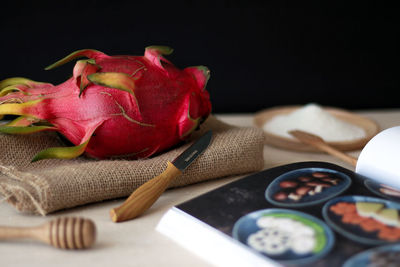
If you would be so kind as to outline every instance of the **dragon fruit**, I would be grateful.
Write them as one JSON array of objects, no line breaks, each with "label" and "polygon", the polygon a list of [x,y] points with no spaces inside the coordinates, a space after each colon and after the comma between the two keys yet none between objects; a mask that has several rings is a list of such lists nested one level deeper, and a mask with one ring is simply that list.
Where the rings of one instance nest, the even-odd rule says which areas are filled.
[{"label": "dragon fruit", "polygon": [[0,115],[19,115],[9,123],[0,124],[0,132],[11,134],[26,134],[44,131],[57,131],[69,140],[74,146],[48,148],[36,154],[32,161],[49,158],[74,158],[86,152],[89,156],[101,159],[117,157],[122,157],[135,159],[148,157],[172,147],[189,136],[211,112],[211,105],[208,93],[205,89],[209,76],[209,71],[205,66],[190,67],[180,70],[163,56],[171,54],[173,50],[165,46],[150,46],[145,49],[144,56],[109,56],[97,50],[87,49],[76,51],[46,68],[52,69],[72,60],[83,57],[88,58],[79,60],[75,64],[72,77],[63,83],[56,86],[19,77],[6,79],[0,82]]}]

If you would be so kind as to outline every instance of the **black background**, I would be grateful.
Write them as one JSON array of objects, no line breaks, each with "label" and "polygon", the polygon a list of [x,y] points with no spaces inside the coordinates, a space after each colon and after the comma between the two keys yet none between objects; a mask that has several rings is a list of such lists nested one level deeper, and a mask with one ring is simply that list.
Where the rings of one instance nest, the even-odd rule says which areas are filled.
[{"label": "black background", "polygon": [[381,2],[339,3],[335,1],[314,4],[304,1],[264,1],[82,1],[37,1],[27,2],[15,0],[11,3],[2,2],[0,21],[1,50],[0,79],[17,76],[59,84],[71,75],[73,62],[51,71],[44,71],[44,67],[78,49],[93,48],[111,55],[122,54],[142,55],[146,46],[154,44],[172,46],[175,52],[167,58],[180,68],[196,65],[207,65],[211,71],[211,78],[207,88],[211,95],[214,113],[229,112],[252,112],[279,105],[305,104],[310,102],[350,109],[398,108],[399,68],[399,9]]}]

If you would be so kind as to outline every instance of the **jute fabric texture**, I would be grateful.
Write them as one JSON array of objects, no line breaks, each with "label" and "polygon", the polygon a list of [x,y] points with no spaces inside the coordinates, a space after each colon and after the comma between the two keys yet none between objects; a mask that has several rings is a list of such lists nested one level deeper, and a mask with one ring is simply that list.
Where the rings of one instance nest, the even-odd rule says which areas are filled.
[{"label": "jute fabric texture", "polygon": [[264,136],[262,130],[255,128],[240,128],[225,124],[211,115],[192,136],[189,141],[163,153],[147,159],[135,160],[118,159],[106,160],[97,160],[83,156],[69,160],[44,160],[32,163],[30,161],[37,152],[49,147],[64,146],[56,133],[39,133],[23,136],[0,134],[0,192],[3,198],[20,212],[45,215],[55,211],[91,203],[128,196],[139,186],[165,170],[168,161],[172,161],[177,156],[196,139],[210,129],[214,132],[212,142],[205,152],[189,166],[187,170],[172,183],[169,188],[179,187],[207,180],[257,171],[262,169],[264,165],[263,154],[263,144]]}]

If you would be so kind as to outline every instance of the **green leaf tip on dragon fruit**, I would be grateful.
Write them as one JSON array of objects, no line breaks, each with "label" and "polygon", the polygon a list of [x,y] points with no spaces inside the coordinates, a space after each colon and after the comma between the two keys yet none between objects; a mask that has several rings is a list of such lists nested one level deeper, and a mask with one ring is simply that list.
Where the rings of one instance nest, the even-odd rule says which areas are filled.
[{"label": "green leaf tip on dragon fruit", "polygon": [[93,49],[83,49],[74,52],[60,60],[46,67],[45,70],[50,70],[69,62],[73,60],[78,58],[85,57],[95,60],[96,58],[104,55],[105,54],[101,52]]},{"label": "green leaf tip on dragon fruit", "polygon": [[179,69],[164,57],[172,53],[173,49],[166,46],[150,46],[145,49],[144,56],[119,55],[111,56],[94,49],[84,49],[76,51],[47,67],[47,71],[77,59],[70,79],[58,85],[35,81],[20,77],[10,78],[0,81],[0,118],[5,115],[18,115],[12,122],[0,123],[0,134],[29,134],[44,131],[56,131],[68,139],[74,146],[48,148],[39,152],[32,161],[52,158],[71,159],[85,153],[92,157],[100,159],[124,157],[134,159],[145,158],[164,151],[186,139],[211,114],[211,104],[209,94],[205,89],[209,76],[208,68],[201,66]]},{"label": "green leaf tip on dragon fruit", "polygon": [[155,54],[169,55],[173,53],[173,49],[170,47],[166,46],[162,46],[152,45],[154,46],[150,46],[146,47],[146,51],[154,51]]}]

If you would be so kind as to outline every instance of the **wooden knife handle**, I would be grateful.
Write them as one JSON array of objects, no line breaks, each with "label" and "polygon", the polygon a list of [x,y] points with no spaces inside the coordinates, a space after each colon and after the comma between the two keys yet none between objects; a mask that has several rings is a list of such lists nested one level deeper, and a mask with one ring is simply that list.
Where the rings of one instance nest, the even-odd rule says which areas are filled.
[{"label": "wooden knife handle", "polygon": [[110,216],[113,222],[119,222],[129,220],[134,218],[140,215],[153,205],[152,204],[161,196],[161,194],[165,191],[172,180],[179,176],[182,172],[177,168],[169,161],[166,170],[159,175],[153,178],[136,189],[125,201],[121,206],[115,208],[110,211]]}]

